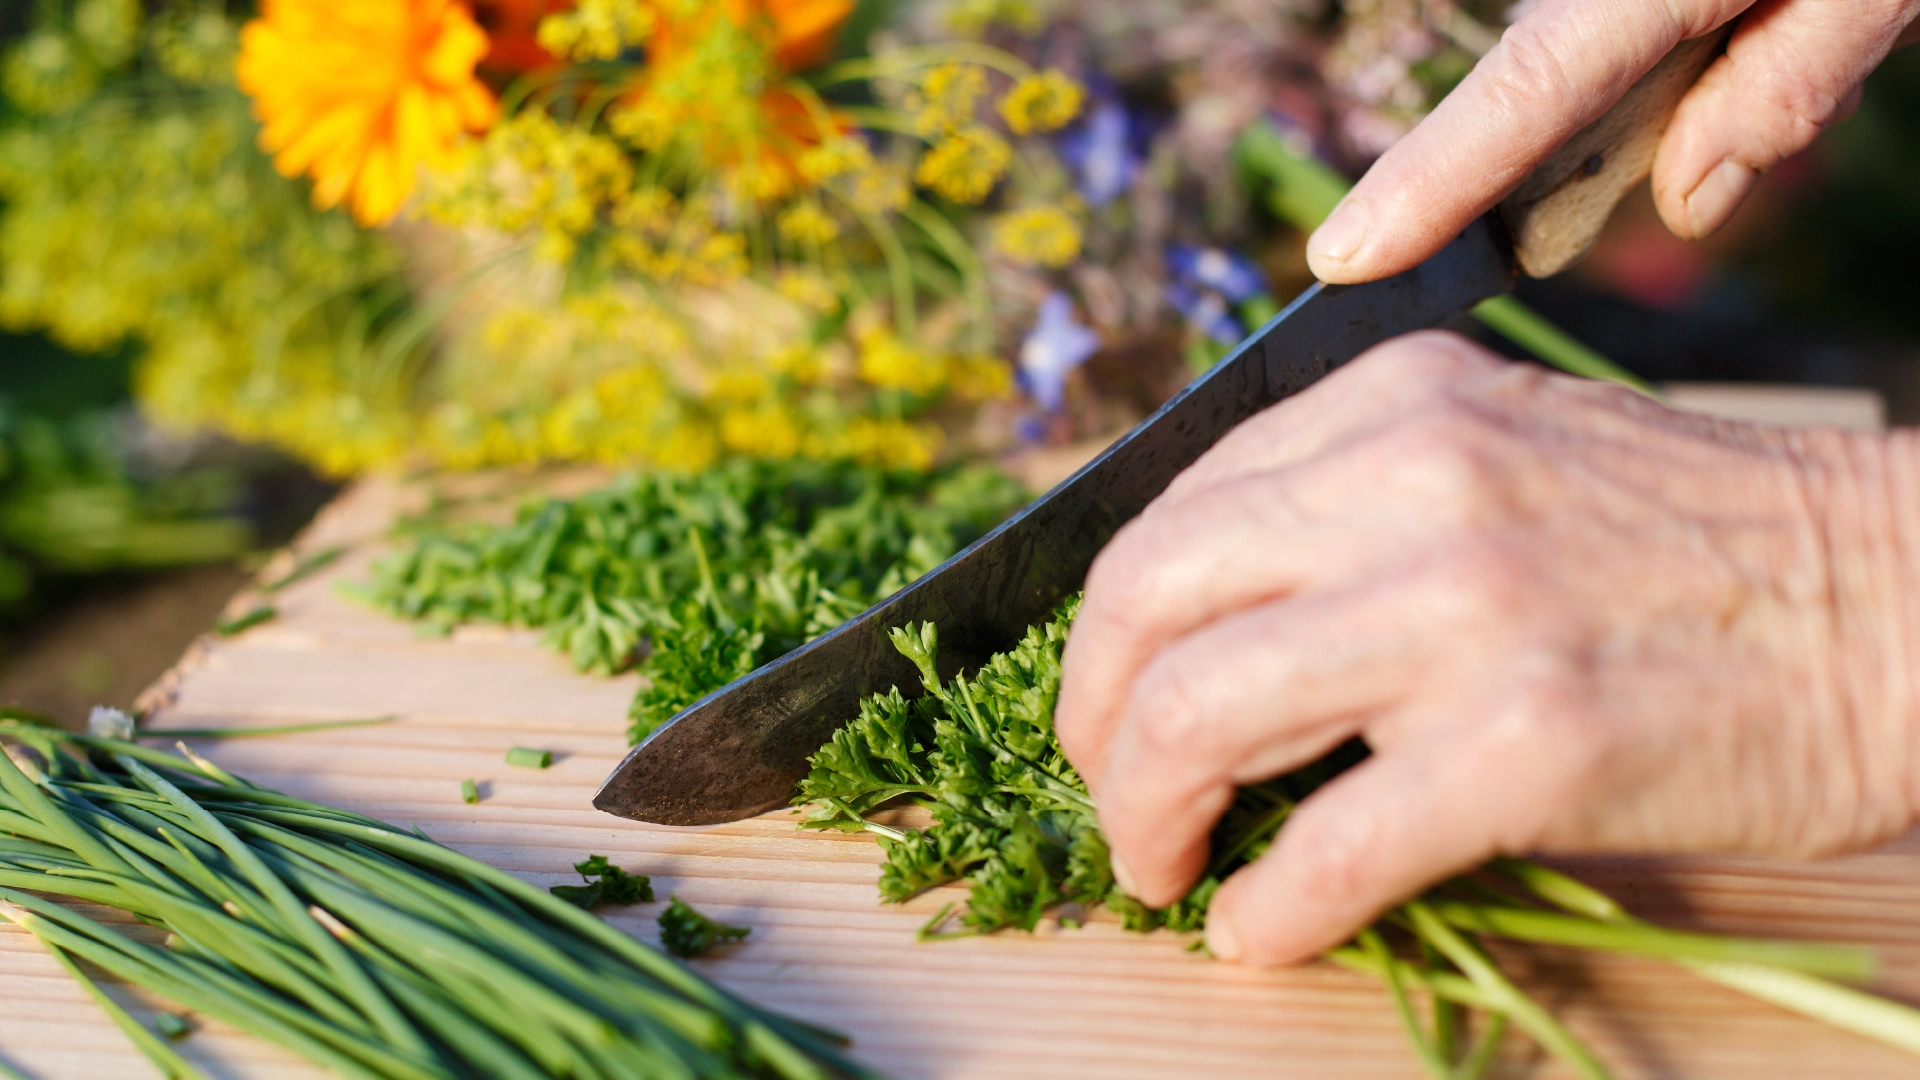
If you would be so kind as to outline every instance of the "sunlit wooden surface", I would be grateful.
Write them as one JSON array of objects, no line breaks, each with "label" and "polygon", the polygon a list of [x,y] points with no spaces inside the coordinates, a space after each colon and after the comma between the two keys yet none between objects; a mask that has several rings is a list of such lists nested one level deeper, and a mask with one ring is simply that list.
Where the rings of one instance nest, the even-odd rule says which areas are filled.
[{"label": "sunlit wooden surface", "polygon": [[[913,929],[955,892],[892,909],[876,902],[876,850],[865,838],[797,832],[783,813],[718,828],[675,829],[625,822],[591,810],[589,795],[624,751],[625,710],[636,680],[579,676],[530,633],[484,628],[434,640],[338,594],[335,583],[362,577],[402,496],[396,485],[373,481],[347,492],[306,534],[301,550],[352,542],[354,553],[274,598],[283,615],[234,639],[203,641],[156,690],[155,728],[263,725],[398,713],[395,723],[349,731],[203,744],[198,748],[231,770],[299,795],[424,828],[431,836],[541,884],[573,880],[568,864],[601,853],[715,916],[754,928],[750,939],[699,968],[757,1001],[851,1033],[862,1058],[904,1077],[1417,1077],[1382,991],[1369,980],[1322,964],[1285,972],[1248,971],[1189,954],[1181,937],[1124,935],[1116,925],[916,945]],[[1797,1018],[1654,962],[1586,959],[1545,948],[1509,951],[1506,959],[1625,1077],[1914,1077],[1920,1061]],[[1920,845],[1910,840],[1879,853],[1826,863],[1791,865],[1727,859],[1586,861],[1573,869],[1644,914],[1674,924],[1745,933],[1848,938],[1882,945],[1888,966],[1881,989],[1920,1002]],[[29,937],[0,929],[0,1060],[44,1080],[150,1077],[153,1071]],[[287,1079],[320,1074],[271,1046],[212,1026],[182,1045],[215,1076]],[[501,759],[516,744],[554,750],[549,771],[509,769]],[[1514,1042],[1500,1072],[1509,1076],[1561,1076]],[[613,921],[644,938],[653,934],[657,903],[616,915]],[[477,779],[486,798],[472,807],[460,800],[460,780]]]}]

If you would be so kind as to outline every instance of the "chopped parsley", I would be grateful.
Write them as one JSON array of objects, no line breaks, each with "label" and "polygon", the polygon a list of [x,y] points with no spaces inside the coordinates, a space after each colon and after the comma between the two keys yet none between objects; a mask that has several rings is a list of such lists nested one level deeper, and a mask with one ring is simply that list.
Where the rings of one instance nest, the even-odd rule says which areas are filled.
[{"label": "chopped parsley", "polygon": [[473,620],[536,627],[581,670],[608,673],[639,666],[648,681],[632,703],[630,739],[637,743],[674,713],[711,691],[827,631],[931,569],[997,523],[1027,498],[1017,483],[988,466],[964,466],[925,476],[841,463],[740,461],[694,475],[659,473],[628,477],[599,492],[530,505],[508,526],[471,523],[422,527],[405,548],[376,567],[369,596],[396,614],[442,629]]}]

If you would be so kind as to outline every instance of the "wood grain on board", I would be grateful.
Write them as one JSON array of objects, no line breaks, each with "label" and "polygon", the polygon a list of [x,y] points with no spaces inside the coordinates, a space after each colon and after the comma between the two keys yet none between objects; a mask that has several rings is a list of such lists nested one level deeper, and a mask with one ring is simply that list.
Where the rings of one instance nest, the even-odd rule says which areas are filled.
[{"label": "wood grain on board", "polygon": [[[1384,993],[1371,980],[1322,964],[1278,972],[1244,970],[1187,951],[1185,937],[1125,935],[1114,923],[919,945],[913,931],[957,889],[889,908],[876,901],[877,851],[865,837],[797,832],[784,813],[714,828],[676,829],[622,821],[591,810],[589,796],[625,750],[625,710],[637,680],[577,675],[530,632],[471,627],[435,640],[342,596],[336,584],[362,578],[406,492],[393,482],[369,481],[348,491],[301,538],[301,551],[350,542],[352,554],[273,598],[282,615],[235,638],[203,640],[154,691],[153,729],[261,725],[397,714],[392,724],[324,733],[197,744],[224,767],[286,791],[404,824],[542,885],[574,880],[568,864],[601,853],[716,917],[752,927],[750,939],[698,964],[700,970],[759,1002],[850,1033],[860,1057],[901,1077],[1418,1077]],[[1625,1077],[1913,1077],[1920,1061],[1750,1000],[1657,962],[1588,958],[1546,948],[1504,950],[1509,964]],[[1734,859],[1590,860],[1567,865],[1643,914],[1677,925],[1743,933],[1860,940],[1883,947],[1887,968],[1880,989],[1920,1002],[1920,845],[1909,841],[1878,853],[1809,865]],[[154,1074],[101,1013],[28,936],[0,929],[0,1061],[42,1080],[118,1080]],[[282,1079],[322,1074],[270,1045],[210,1024],[180,1045],[215,1076]],[[1564,1074],[1512,1039],[1500,1075],[1549,1077]],[[555,765],[542,772],[505,767],[502,755],[517,744],[554,750]],[[642,937],[654,936],[658,903],[615,914],[613,922]],[[484,801],[463,804],[461,779],[478,780]]]}]

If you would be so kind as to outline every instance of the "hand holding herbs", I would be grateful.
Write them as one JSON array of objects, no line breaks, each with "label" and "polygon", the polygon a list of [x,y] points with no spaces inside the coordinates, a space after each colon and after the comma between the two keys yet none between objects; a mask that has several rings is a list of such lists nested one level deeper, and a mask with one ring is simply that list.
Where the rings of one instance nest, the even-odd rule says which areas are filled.
[{"label": "hand holding herbs", "polygon": [[1169,904],[1208,873],[1208,834],[1239,786],[1284,773],[1359,735],[1376,755],[1304,801],[1269,855],[1220,888],[1209,925],[1215,952],[1261,963],[1296,962],[1343,940],[1403,898],[1498,855],[1538,851],[1734,851],[1795,857],[1861,848],[1905,832],[1920,812],[1920,601],[1919,449],[1910,436],[1765,429],[1676,413],[1635,394],[1507,363],[1450,334],[1423,334],[1391,342],[1233,432],[1125,528],[1095,563],[1066,657],[1059,710],[1060,742],[1098,797],[1101,825],[1140,899]]},{"label": "hand holding herbs", "polygon": [[[1079,601],[974,673],[943,682],[936,672],[937,628],[928,624],[894,630],[893,642],[921,670],[923,695],[909,700],[897,689],[862,701],[859,715],[815,755],[795,802],[809,804],[807,827],[867,831],[886,849],[878,886],[884,899],[898,903],[945,883],[965,881],[970,891],[957,923],[976,934],[1014,927],[1031,930],[1050,911],[1067,920],[1101,905],[1116,911],[1129,929],[1197,930],[1207,925],[1222,882],[1263,857],[1317,793],[1370,766],[1365,745],[1350,739],[1319,760],[1234,792],[1207,839],[1204,872],[1197,884],[1163,908],[1150,907],[1118,887],[1088,787],[1061,750],[1052,725],[1064,644]],[[1588,1080],[1606,1076],[1606,1070],[1572,1034],[1501,972],[1481,941],[1496,938],[1665,958],[1713,980],[1826,1022],[1920,1054],[1920,1012],[1840,984],[1870,978],[1876,962],[1869,952],[1852,946],[1744,939],[1666,930],[1636,920],[1602,894],[1534,862],[1498,859],[1394,905],[1350,941],[1328,950],[1327,959],[1382,978],[1422,1063],[1436,1080],[1482,1076],[1506,1025],[1517,1027]],[[881,806],[906,797],[929,808],[934,823],[926,829],[898,829],[868,819]],[[923,936],[945,936],[950,904],[923,929]],[[1415,992],[1429,1001],[1429,1019],[1417,1015]],[[1470,1025],[1479,1034],[1470,1044],[1460,1038]]]},{"label": "hand holding herbs", "polygon": [[[165,1076],[195,1080],[203,1075],[167,1041],[192,1025],[161,1021],[160,1038],[103,993],[78,961],[161,995],[179,1007],[268,1039],[343,1077],[367,1080],[455,1080],[466,1077],[652,1077],[814,1080],[875,1077],[843,1055],[834,1037],[750,1005],[560,898],[427,839],[366,817],[294,799],[239,779],[186,750],[177,756],[125,741],[0,720],[7,753],[0,757],[0,916],[36,935]],[[164,948],[144,943],[55,902],[56,898],[114,907],[166,932]],[[589,859],[605,889],[646,884]]]}]

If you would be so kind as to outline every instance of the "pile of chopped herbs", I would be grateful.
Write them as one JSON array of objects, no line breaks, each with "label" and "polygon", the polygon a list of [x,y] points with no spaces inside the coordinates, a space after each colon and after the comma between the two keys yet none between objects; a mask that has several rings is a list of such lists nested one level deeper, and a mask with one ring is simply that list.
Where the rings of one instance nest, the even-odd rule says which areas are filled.
[{"label": "pile of chopped herbs", "polygon": [[637,743],[671,715],[710,691],[825,632],[923,574],[998,523],[1028,496],[1015,482],[991,467],[967,466],[927,475],[832,463],[737,461],[694,475],[659,473],[629,477],[600,492],[528,506],[511,525],[453,524],[421,528],[405,548],[376,568],[369,596],[392,613],[441,628],[477,620],[538,628],[582,670],[609,673],[641,665],[648,682],[633,701],[631,739]]},{"label": "pile of chopped herbs", "polygon": [[[1212,836],[1213,858],[1203,878],[1187,896],[1167,909],[1150,909],[1117,888],[1087,786],[1060,751],[1052,721],[1064,643],[1078,600],[976,671],[942,683],[936,672],[937,631],[931,624],[893,630],[893,644],[921,670],[923,695],[907,699],[898,688],[862,701],[858,715],[816,754],[794,802],[810,806],[806,827],[868,831],[886,850],[878,886],[884,900],[899,903],[941,884],[964,881],[969,887],[962,934],[1033,928],[1051,912],[1067,922],[1099,906],[1112,909],[1130,930],[1199,930],[1220,881],[1265,851],[1297,802],[1368,753],[1357,740],[1303,769],[1243,790]],[[1589,1080],[1608,1075],[1594,1054],[1501,972],[1481,941],[1496,938],[1666,958],[1703,976],[1820,1020],[1920,1054],[1920,1011],[1841,985],[1870,978],[1876,963],[1870,951],[1852,946],[1743,939],[1666,930],[1637,920],[1599,892],[1534,862],[1499,860],[1399,905],[1327,959],[1383,978],[1420,1061],[1437,1080],[1481,1076],[1510,1023]],[[897,829],[868,819],[880,807],[905,799],[927,807],[934,823],[923,829]],[[949,921],[950,904],[922,930],[929,937]],[[1425,1020],[1415,1007],[1414,991],[1430,999]]]},{"label": "pile of chopped herbs", "polygon": [[[175,756],[124,740],[0,720],[6,753],[0,756],[0,916],[31,932],[59,960],[166,1077],[198,1079],[203,1075],[167,1041],[192,1029],[191,1017],[217,1020],[270,1040],[343,1078],[422,1080],[655,1077],[808,1080],[878,1077],[841,1053],[841,1039],[743,1001],[566,901],[413,832],[256,786],[185,750]],[[149,1029],[103,992],[79,961],[167,998],[190,1017],[166,1014]],[[166,932],[165,947],[149,945],[57,903],[57,899],[114,907]]]}]

